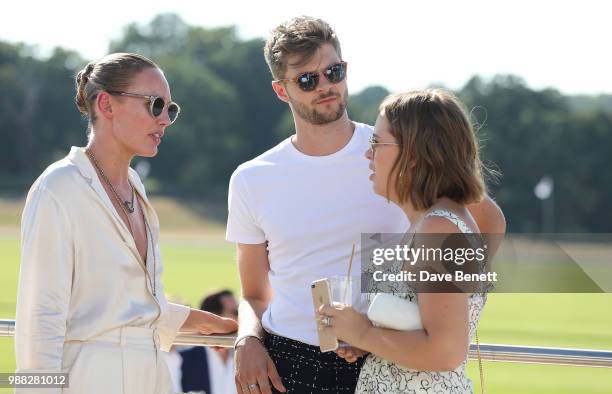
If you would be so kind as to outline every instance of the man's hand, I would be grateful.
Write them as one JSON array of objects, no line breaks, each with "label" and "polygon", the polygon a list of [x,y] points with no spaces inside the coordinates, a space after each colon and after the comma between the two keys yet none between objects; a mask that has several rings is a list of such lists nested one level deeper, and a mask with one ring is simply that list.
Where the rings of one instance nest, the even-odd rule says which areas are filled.
[{"label": "man's hand", "polygon": [[238,394],[272,394],[269,382],[280,392],[287,392],[285,388],[274,364],[260,340],[254,337],[247,337],[237,345],[235,353],[235,381]]},{"label": "man's hand", "polygon": [[356,362],[359,358],[367,353],[366,351],[350,346],[343,346],[338,348],[335,352],[338,356],[342,358],[346,361],[350,363]]}]

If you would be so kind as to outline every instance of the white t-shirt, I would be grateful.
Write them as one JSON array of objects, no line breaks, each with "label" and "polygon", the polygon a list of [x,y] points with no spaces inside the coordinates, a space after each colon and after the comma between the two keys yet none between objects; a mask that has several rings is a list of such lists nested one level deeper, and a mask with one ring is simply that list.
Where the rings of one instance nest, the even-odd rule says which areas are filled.
[{"label": "white t-shirt", "polygon": [[356,246],[352,275],[359,275],[360,263],[359,249],[361,233],[402,232],[408,228],[408,221],[398,207],[373,192],[368,164],[365,153],[369,146],[369,138],[373,131],[371,126],[357,123],[351,141],[339,151],[327,156],[308,156],[297,150],[288,138],[272,149],[238,167],[230,179],[228,202],[229,208],[226,239],[235,243],[254,244],[268,242],[269,278],[274,294],[271,303],[263,314],[262,325],[269,332],[309,344],[319,346],[310,286],[312,281],[325,277],[346,274],[353,242]]}]

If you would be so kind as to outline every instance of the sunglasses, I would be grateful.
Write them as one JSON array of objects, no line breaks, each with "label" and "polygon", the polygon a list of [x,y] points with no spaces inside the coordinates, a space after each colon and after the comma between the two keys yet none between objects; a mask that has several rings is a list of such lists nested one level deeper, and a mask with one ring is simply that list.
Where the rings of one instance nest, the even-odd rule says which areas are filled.
[{"label": "sunglasses", "polygon": [[374,155],[376,150],[376,147],[380,145],[386,145],[399,146],[399,144],[394,142],[379,142],[377,141],[375,136],[373,135],[372,134],[369,138],[370,147],[372,151],[372,155]]},{"label": "sunglasses", "polygon": [[[109,94],[114,95],[130,97],[143,98],[147,99],[149,102],[149,110],[150,114],[154,117],[158,117],[162,114],[166,104],[165,100],[161,97],[152,95],[146,95],[116,91],[108,91]],[[174,102],[168,102],[168,114],[171,125],[176,120],[180,112],[180,108],[178,104]]]},{"label": "sunglasses", "polygon": [[320,79],[320,75],[321,73],[330,83],[335,84],[342,82],[346,78],[347,62],[339,62],[328,67],[321,72],[307,72],[293,78],[290,78],[277,80],[274,82],[286,82],[290,81],[296,83],[300,89],[306,92],[313,91],[318,86]]}]

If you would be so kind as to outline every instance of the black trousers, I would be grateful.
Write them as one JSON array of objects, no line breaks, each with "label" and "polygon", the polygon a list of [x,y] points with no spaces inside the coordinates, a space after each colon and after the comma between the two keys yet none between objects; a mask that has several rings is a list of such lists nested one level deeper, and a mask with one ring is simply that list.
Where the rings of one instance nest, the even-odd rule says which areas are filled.
[{"label": "black trousers", "polygon": [[[265,346],[276,367],[284,385],[290,393],[295,394],[344,393],[342,394],[354,393],[361,368],[365,359],[363,356],[356,363],[349,363],[332,352],[322,353],[319,347],[310,345],[283,337],[268,333],[265,339]],[[272,387],[272,393],[280,393]]]}]

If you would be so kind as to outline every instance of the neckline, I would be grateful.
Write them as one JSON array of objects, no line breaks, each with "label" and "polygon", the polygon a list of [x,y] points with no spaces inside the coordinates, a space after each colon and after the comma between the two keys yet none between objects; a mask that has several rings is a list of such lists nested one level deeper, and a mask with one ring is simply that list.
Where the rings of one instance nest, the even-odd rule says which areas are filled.
[{"label": "neckline", "polygon": [[357,144],[358,138],[358,130],[361,125],[355,122],[351,122],[354,126],[353,132],[351,137],[347,143],[342,148],[335,152],[328,155],[320,156],[313,156],[305,154],[296,148],[292,141],[293,134],[284,140],[284,145],[286,145],[292,156],[301,160],[319,163],[324,163],[332,161],[344,156],[351,151],[353,147]]}]

